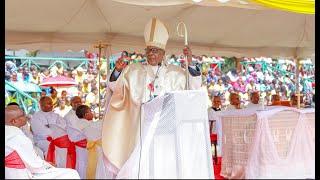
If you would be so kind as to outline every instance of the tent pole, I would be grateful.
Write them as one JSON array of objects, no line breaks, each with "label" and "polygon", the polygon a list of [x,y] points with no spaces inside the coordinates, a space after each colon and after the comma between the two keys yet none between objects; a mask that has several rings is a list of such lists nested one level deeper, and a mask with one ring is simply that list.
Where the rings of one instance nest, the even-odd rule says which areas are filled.
[{"label": "tent pole", "polygon": [[28,68],[30,72],[31,65],[31,61],[32,60],[28,59]]},{"label": "tent pole", "polygon": [[107,68],[106,66],[107,70],[107,74],[111,73],[110,72],[110,55],[112,55],[111,51],[110,54],[108,50],[106,52],[106,60]]},{"label": "tent pole", "polygon": [[295,60],[294,58],[296,65],[296,87],[297,103],[297,108],[300,109],[300,91],[299,86],[300,88],[299,77],[299,69],[300,59],[296,57],[295,56]]}]

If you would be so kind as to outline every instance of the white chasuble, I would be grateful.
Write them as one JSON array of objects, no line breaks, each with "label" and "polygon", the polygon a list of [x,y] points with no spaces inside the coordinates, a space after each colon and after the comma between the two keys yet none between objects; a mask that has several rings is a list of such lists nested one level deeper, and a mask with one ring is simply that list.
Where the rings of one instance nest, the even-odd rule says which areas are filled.
[{"label": "white chasuble", "polygon": [[[139,123],[142,103],[148,102],[152,97],[163,95],[168,92],[179,90],[184,90],[186,87],[187,75],[185,70],[177,66],[169,65],[154,66],[138,64],[131,64],[124,69],[117,80],[109,103],[107,108],[108,112],[105,113],[102,132],[102,145],[104,154],[109,161],[115,166],[116,166],[119,170],[129,157],[136,145],[139,135]],[[190,89],[199,89],[201,86],[201,76],[192,77],[188,72],[189,78]],[[154,91],[151,90],[150,85],[153,82]]]}]

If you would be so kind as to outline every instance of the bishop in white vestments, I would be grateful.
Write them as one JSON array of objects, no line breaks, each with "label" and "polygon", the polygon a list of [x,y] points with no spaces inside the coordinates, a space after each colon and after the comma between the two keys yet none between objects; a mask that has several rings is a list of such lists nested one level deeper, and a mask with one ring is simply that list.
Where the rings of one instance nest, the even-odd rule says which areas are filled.
[{"label": "bishop in white vestments", "polygon": [[146,49],[147,65],[143,65],[139,63],[134,63],[127,66],[125,62],[121,60],[117,60],[116,67],[110,77],[110,83],[115,83],[111,98],[109,103],[107,102],[106,112],[103,120],[102,139],[102,145],[104,154],[106,158],[115,168],[119,170],[129,158],[138,141],[139,133],[139,121],[141,114],[141,104],[150,100],[156,96],[163,95],[167,92],[186,89],[187,85],[187,79],[189,79],[189,85],[190,89],[199,89],[201,86],[201,74],[199,66],[191,66],[192,53],[190,49],[187,45],[183,51],[190,65],[186,71],[180,67],[173,65],[169,65],[164,62],[166,44],[169,37],[168,31],[165,25],[157,18],[153,18],[146,25],[144,34],[146,45]]}]

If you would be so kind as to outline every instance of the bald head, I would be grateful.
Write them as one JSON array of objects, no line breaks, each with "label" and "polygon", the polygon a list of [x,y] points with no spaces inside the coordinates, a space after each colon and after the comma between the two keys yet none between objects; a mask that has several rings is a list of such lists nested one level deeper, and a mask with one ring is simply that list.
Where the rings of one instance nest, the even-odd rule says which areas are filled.
[{"label": "bald head", "polygon": [[20,109],[20,107],[16,105],[9,105],[11,106],[7,106],[6,109],[12,110],[13,109]]},{"label": "bald head", "polygon": [[48,112],[52,111],[53,107],[53,102],[51,98],[47,96],[42,97],[40,98],[40,102],[38,103],[40,103],[40,107],[43,112]]},{"label": "bald head", "polygon": [[74,96],[71,100],[71,105],[73,110],[76,111],[77,107],[81,105],[82,103],[82,101],[80,97],[78,96]]},{"label": "bald head", "polygon": [[236,93],[231,93],[229,98],[231,106],[232,105],[240,105],[240,96]]},{"label": "bald head", "polygon": [[19,108],[15,106],[5,107],[5,124],[8,125],[19,127],[19,128],[25,125],[26,123],[26,117],[23,111]]},{"label": "bald head", "polygon": [[12,102],[8,104],[7,107],[10,108],[21,108],[18,106],[20,105],[15,102]]},{"label": "bald head", "polygon": [[212,107],[216,108],[220,108],[221,104],[221,100],[220,96],[214,96],[212,99]]},{"label": "bald head", "polygon": [[260,95],[259,97],[259,92],[253,92],[252,91],[251,96],[250,98],[252,103],[254,104],[258,104],[259,103]]},{"label": "bald head", "polygon": [[52,102],[52,99],[50,97],[46,96],[42,97],[41,96],[39,103],[40,101],[40,105],[43,105],[49,102]]}]

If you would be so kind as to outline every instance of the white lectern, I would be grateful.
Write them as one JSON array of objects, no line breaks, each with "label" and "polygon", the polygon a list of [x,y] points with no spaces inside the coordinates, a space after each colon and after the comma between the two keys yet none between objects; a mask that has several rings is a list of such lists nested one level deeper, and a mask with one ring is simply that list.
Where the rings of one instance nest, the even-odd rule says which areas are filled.
[{"label": "white lectern", "polygon": [[117,178],[130,178],[159,179],[166,178],[175,179],[179,178],[213,179],[213,173],[211,147],[208,123],[208,115],[206,103],[207,99],[207,95],[205,91],[197,90],[190,90],[186,91],[179,91],[168,93],[163,96],[158,97],[142,105],[141,114],[141,124],[138,138],[139,142],[128,160],[119,172]]}]

